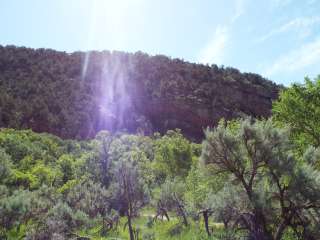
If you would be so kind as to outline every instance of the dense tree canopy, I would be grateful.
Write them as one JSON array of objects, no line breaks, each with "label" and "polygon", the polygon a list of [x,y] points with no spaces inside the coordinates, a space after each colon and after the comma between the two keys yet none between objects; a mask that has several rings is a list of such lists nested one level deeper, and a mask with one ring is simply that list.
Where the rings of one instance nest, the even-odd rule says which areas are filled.
[{"label": "dense tree canopy", "polygon": [[[119,223],[119,218],[126,215],[130,239],[136,239],[138,231],[134,226],[133,220],[138,216],[140,209],[151,203],[150,197],[157,188],[159,170],[158,166],[164,164],[161,156],[166,152],[162,149],[171,148],[172,153],[165,163],[166,168],[161,168],[165,176],[171,177],[173,173],[170,169],[175,169],[177,164],[184,166],[184,160],[189,161],[182,172],[182,176],[186,176],[193,156],[191,149],[195,147],[177,131],[169,131],[164,137],[157,134],[152,138],[140,135],[117,134],[113,135],[108,132],[101,132],[93,139],[89,141],[62,140],[57,137],[47,134],[38,134],[28,130],[19,131],[11,129],[1,129],[0,134],[0,197],[0,236],[25,236],[36,239],[44,239],[69,238],[79,235],[81,230],[85,231],[98,226],[102,235],[114,231]],[[178,163],[168,160],[176,158]]]},{"label": "dense tree canopy", "polygon": [[273,112],[274,119],[283,126],[289,126],[293,137],[298,145],[304,149],[310,144],[316,147],[320,147],[320,76],[313,81],[306,77],[304,84],[294,84],[289,88],[281,92],[279,100],[274,103]]},{"label": "dense tree canopy", "polygon": [[[290,133],[288,129],[275,127],[271,120],[261,121],[247,119],[233,122],[221,121],[217,128],[206,131],[206,138],[202,146],[201,160],[199,163],[199,153],[200,145],[193,144],[183,137],[179,131],[169,131],[164,137],[157,134],[153,137],[102,132],[94,139],[87,141],[62,140],[49,134],[37,134],[29,130],[21,131],[6,129],[0,131],[1,164],[0,185],[0,232],[2,236],[22,236],[35,239],[50,239],[79,237],[88,235],[92,231],[101,236],[116,236],[119,224],[124,224],[129,239],[140,239],[142,230],[137,226],[135,219],[140,217],[144,207],[153,208],[151,225],[160,223],[157,219],[162,216],[170,223],[177,221],[167,233],[173,236],[193,227],[193,221],[205,223],[198,231],[210,236],[217,236],[217,232],[209,225],[213,222],[223,223],[226,235],[236,239],[243,234],[251,239],[316,239],[319,233],[320,184],[319,179],[320,173],[317,166],[320,153],[318,149],[311,147],[301,156],[295,154],[295,143],[290,140]],[[175,167],[180,171],[174,172]]]},{"label": "dense tree canopy", "polygon": [[199,139],[202,135],[202,127],[217,121],[222,117],[229,118],[246,114],[257,116],[268,116],[271,108],[271,100],[277,97],[278,88],[275,84],[255,74],[241,73],[236,69],[202,65],[189,63],[178,59],[173,59],[160,55],[152,57],[140,52],[132,54],[121,52],[98,51],[68,53],[45,49],[20,48],[12,46],[0,47],[0,127],[9,127],[22,129],[30,128],[38,132],[49,132],[64,138],[82,138],[94,137],[99,130],[139,132],[150,134],[154,131],[164,133],[169,129],[179,128],[190,137]]}]

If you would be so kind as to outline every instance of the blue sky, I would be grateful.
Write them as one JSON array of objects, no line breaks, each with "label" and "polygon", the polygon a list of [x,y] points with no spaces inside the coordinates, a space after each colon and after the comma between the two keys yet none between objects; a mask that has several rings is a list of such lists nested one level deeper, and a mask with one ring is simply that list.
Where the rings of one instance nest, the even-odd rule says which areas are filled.
[{"label": "blue sky", "polygon": [[288,85],[293,82],[302,82],[306,74],[312,78],[320,74],[320,0],[185,0],[0,0],[0,44],[24,46],[36,48],[50,48],[70,52],[80,50],[120,50],[130,52],[141,51],[151,54],[163,54],[173,57],[181,58],[188,61],[222,65],[235,67],[242,71],[258,73],[278,83]]}]

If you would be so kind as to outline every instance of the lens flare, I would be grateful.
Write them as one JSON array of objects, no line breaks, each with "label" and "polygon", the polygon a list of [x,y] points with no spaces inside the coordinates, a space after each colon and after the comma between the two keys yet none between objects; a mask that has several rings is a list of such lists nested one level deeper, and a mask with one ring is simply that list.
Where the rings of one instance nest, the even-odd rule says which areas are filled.
[{"label": "lens flare", "polygon": [[[128,68],[125,66],[127,59],[124,59],[121,53],[115,51],[110,54],[106,54],[106,56],[101,57],[101,65],[102,69],[100,78],[99,101],[98,109],[99,109],[99,129],[106,129],[115,131],[120,129],[127,124],[124,122],[129,120],[125,118],[126,112],[132,105],[129,92],[126,87],[128,79]],[[129,42],[128,30],[129,16],[134,8],[136,13],[145,0],[94,0],[89,10],[91,18],[90,29],[87,41],[87,49],[90,50],[94,49],[105,50],[106,47],[104,41],[107,38],[112,47],[108,48],[112,50],[125,49]],[[83,59],[81,77],[82,83],[92,76],[88,76],[91,65],[90,61],[96,59],[93,53],[88,50]]]}]

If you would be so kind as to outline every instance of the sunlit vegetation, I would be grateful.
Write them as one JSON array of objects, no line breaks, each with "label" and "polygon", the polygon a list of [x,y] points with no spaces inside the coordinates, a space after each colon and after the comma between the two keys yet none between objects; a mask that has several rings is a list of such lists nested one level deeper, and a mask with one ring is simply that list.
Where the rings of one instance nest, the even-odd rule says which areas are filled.
[{"label": "sunlit vegetation", "polygon": [[[302,84],[296,84],[282,91],[278,100],[273,104],[273,116],[268,119],[258,119],[247,117],[230,120],[222,119],[216,127],[205,129],[202,144],[192,142],[180,129],[168,130],[164,135],[157,132],[147,134],[143,131],[133,134],[122,131],[101,131],[92,138],[84,140],[67,140],[48,133],[40,133],[19,129],[42,122],[41,129],[62,136],[73,136],[82,123],[81,117],[90,122],[90,113],[85,111],[92,103],[91,86],[76,89],[79,79],[65,82],[75,88],[75,96],[66,96],[64,91],[55,91],[54,75],[62,77],[80,69],[68,68],[78,59],[76,53],[67,65],[55,66],[46,73],[34,65],[35,79],[30,82],[31,87],[25,92],[26,88],[16,83],[9,87],[10,81],[1,81],[1,124],[6,125],[0,132],[0,239],[128,239],[133,240],[172,239],[203,239],[298,240],[302,239],[315,240],[320,237],[320,151],[319,147],[320,91],[320,78],[313,80],[308,79]],[[23,76],[25,72],[15,73],[8,71],[6,75],[9,80],[13,76]],[[65,56],[46,50],[43,52],[59,59]],[[80,91],[89,91],[78,96],[83,96],[75,102],[69,99],[78,95]],[[59,97],[57,104],[50,105],[51,99]],[[42,81],[51,82],[42,85],[38,88],[36,83]],[[24,60],[20,60],[19,66],[24,66]],[[158,56],[159,62],[167,60]],[[94,78],[95,74],[87,73]],[[2,69],[10,66],[0,66]]]}]

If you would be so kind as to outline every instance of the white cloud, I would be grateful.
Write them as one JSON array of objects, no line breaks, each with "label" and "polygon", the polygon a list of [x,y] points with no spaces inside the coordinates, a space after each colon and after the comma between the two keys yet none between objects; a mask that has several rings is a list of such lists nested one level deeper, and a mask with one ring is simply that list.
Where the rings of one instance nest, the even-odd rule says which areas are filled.
[{"label": "white cloud", "polygon": [[245,6],[247,0],[234,0],[234,13],[232,17],[227,24],[223,25],[219,25],[215,30],[213,35],[208,42],[200,52],[198,55],[197,59],[199,62],[213,64],[211,63],[218,64],[222,64],[225,56],[225,51],[227,46],[230,41],[229,36],[229,30],[238,18],[242,16],[245,12]]},{"label": "white cloud", "polygon": [[302,69],[308,66],[318,63],[320,63],[320,38],[318,38],[318,39],[314,41],[304,45],[300,48],[292,51],[290,52],[286,55],[282,56],[275,61],[265,72],[265,75],[270,76],[271,76],[278,73],[290,72],[294,72]]},{"label": "white cloud", "polygon": [[215,31],[214,35],[204,48],[200,51],[200,53],[198,57],[198,61],[204,63],[209,63],[222,64],[222,61],[224,57],[225,48],[226,48],[229,38],[228,30],[227,28],[222,26],[218,26]]},{"label": "white cloud", "polygon": [[241,16],[245,13],[245,0],[235,0],[235,11],[234,15],[231,20],[232,24],[234,22]]},{"label": "white cloud", "polygon": [[313,26],[320,23],[320,18],[319,16],[316,16],[312,17],[302,17],[294,19],[284,24],[278,28],[271,30],[270,32],[263,36],[258,39],[259,43],[266,40],[276,35],[287,32],[291,30],[295,30],[298,31],[304,35],[308,34]]}]

